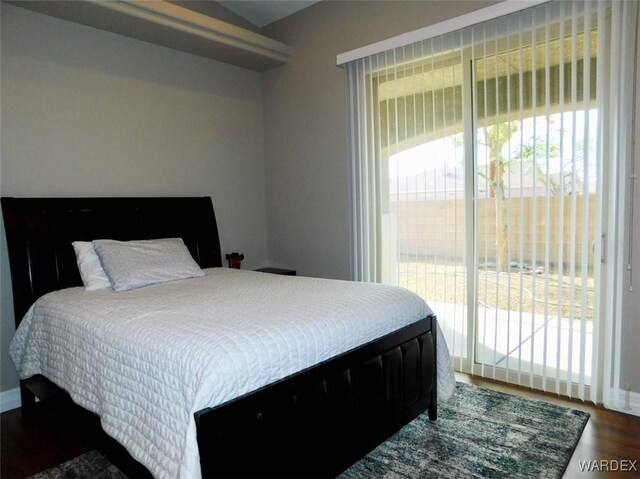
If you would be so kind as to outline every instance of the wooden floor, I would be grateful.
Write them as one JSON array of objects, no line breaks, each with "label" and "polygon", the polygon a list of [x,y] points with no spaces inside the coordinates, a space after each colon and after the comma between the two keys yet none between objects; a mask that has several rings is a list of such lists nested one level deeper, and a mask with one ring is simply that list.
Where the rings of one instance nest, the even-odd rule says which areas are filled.
[{"label": "wooden floor", "polygon": [[[507,393],[516,394],[535,399],[542,400],[588,412],[591,416],[563,478],[640,477],[640,417],[633,416],[611,411],[583,403],[500,383],[495,383],[461,374],[457,374],[457,380]],[[96,423],[91,415],[76,413],[77,420],[71,423],[60,420],[70,411],[64,409],[49,415],[50,420],[29,424],[23,422],[19,409],[3,413],[0,417],[0,478],[5,479],[19,479],[34,474],[70,459],[99,446],[100,438],[95,432]],[[636,461],[637,472],[581,472],[579,461],[597,460],[605,459],[623,461]]]},{"label": "wooden floor", "polygon": [[0,475],[1,479],[22,478],[42,471],[96,448],[97,442],[94,431],[95,421],[92,417],[84,416],[78,411],[71,414],[77,420],[70,421],[61,419],[69,417],[68,407],[53,407],[53,413],[48,418],[28,423],[24,422],[19,408],[0,414]]}]

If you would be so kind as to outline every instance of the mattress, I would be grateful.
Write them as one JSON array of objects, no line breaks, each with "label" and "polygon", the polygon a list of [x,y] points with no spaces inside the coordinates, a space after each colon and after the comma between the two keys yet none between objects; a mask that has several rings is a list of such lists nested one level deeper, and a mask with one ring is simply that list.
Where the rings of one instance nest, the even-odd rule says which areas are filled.
[{"label": "mattress", "polygon": [[[23,379],[40,373],[67,391],[76,403],[99,415],[104,430],[118,441],[157,478],[199,478],[200,470],[194,413],[206,407],[216,406],[371,341],[427,316],[432,312],[423,300],[412,292],[392,286],[310,278],[281,276],[222,268],[212,268],[202,277],[170,282],[119,293],[71,288],[50,293],[40,298],[27,313],[10,345],[10,355]],[[441,333],[438,339],[439,375],[439,389],[445,397],[453,391],[454,380],[448,364],[449,353]]]}]

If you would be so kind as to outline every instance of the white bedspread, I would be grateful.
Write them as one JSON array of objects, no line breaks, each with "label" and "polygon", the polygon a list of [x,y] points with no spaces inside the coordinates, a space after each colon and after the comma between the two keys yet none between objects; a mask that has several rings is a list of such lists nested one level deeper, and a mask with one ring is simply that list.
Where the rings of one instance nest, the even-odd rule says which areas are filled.
[{"label": "white bedspread", "polygon": [[[69,392],[75,402],[99,415],[105,431],[116,439],[157,478],[199,478],[200,474],[194,411],[220,404],[368,342],[424,317],[431,312],[423,300],[407,290],[388,286],[308,278],[280,276],[214,267],[204,277],[171,282],[120,293],[72,288],[47,294],[37,301],[23,320],[10,347],[10,355],[23,379],[40,373]],[[454,382],[444,337],[438,334],[439,396],[444,399],[453,391]]]}]

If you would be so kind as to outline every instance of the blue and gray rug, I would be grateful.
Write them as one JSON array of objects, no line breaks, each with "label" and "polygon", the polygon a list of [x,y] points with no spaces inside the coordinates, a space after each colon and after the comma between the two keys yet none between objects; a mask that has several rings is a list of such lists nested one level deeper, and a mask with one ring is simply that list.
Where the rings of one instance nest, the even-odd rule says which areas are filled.
[{"label": "blue and gray rug", "polygon": [[[456,393],[448,403],[439,406],[437,421],[431,422],[424,413],[342,474],[339,479],[387,478],[561,478],[589,417],[588,413],[540,401],[536,401],[458,382]],[[95,450],[33,477],[30,479],[127,479],[124,475]]]},{"label": "blue and gray rug", "polygon": [[339,479],[375,478],[561,478],[589,418],[588,413],[458,382],[456,392],[449,402],[438,407],[438,421],[430,422],[424,413],[341,475]]},{"label": "blue and gray rug", "polygon": [[128,479],[125,475],[105,458],[102,454],[94,450],[84,454],[69,461],[28,478],[29,479],[124,479]]}]

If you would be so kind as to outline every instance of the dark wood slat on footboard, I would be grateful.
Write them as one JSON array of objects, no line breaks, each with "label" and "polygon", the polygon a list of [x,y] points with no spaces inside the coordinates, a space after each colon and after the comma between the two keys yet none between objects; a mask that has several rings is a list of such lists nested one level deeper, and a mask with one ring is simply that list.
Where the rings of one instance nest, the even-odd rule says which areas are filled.
[{"label": "dark wood slat on footboard", "polygon": [[422,412],[429,408],[430,418],[435,419],[436,408],[435,333],[435,316],[429,316],[394,333],[265,388],[215,408],[205,409],[196,414],[203,477],[331,477],[339,473]]}]

